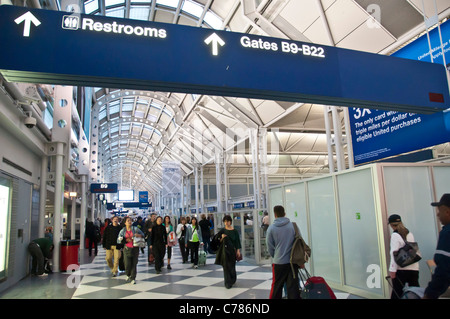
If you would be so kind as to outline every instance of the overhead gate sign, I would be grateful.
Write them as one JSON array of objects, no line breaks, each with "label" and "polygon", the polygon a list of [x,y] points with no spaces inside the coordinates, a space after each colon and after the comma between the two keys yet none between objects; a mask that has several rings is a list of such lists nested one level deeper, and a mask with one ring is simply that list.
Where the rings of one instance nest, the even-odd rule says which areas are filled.
[{"label": "overhead gate sign", "polygon": [[150,90],[241,97],[380,109],[421,113],[433,113],[448,108],[450,104],[449,92],[444,66],[428,63],[308,43],[254,35],[154,22],[89,15],[2,5],[0,9],[0,71],[8,81],[35,83]]}]

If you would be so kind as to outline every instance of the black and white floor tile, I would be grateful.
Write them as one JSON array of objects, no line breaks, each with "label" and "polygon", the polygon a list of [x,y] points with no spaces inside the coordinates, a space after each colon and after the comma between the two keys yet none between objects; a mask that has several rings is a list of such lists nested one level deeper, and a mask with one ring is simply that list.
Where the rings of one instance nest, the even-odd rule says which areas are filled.
[{"label": "black and white floor tile", "polygon": [[[191,263],[182,264],[179,248],[174,246],[171,262],[171,270],[167,270],[167,254],[165,258],[165,266],[160,274],[157,274],[153,265],[148,266],[147,257],[147,251],[140,253],[135,284],[127,283],[125,273],[121,272],[119,276],[113,278],[105,260],[105,250],[99,248],[98,255],[89,263],[81,264],[79,270],[74,273],[66,273],[73,278],[72,282],[76,285],[76,289],[71,299],[268,299],[272,281],[272,272],[271,265],[255,265],[242,261],[236,264],[237,276],[237,283],[230,289],[225,289],[222,267],[214,264],[215,255],[209,254],[205,265],[201,265],[196,270]],[[348,293],[335,292],[338,299],[346,299],[350,297]]]}]

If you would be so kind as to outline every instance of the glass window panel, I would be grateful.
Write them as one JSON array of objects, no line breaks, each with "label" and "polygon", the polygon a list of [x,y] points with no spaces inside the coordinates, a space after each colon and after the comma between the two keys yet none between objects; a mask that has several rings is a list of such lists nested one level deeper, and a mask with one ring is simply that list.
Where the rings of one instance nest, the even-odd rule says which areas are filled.
[{"label": "glass window panel", "polygon": [[[426,287],[431,278],[426,261],[433,258],[437,242],[436,219],[436,215],[433,208],[430,204],[433,200],[431,190],[429,171],[428,167],[397,167],[383,167],[383,174],[385,186],[386,206],[388,216],[395,213],[401,216],[403,224],[413,233],[415,241],[419,242],[419,247],[422,254],[422,259],[419,263],[419,282],[421,287]],[[392,233],[391,229],[388,230]]]},{"label": "glass window panel", "polygon": [[152,122],[155,122],[157,120],[156,116],[149,113],[147,116],[147,119]]},{"label": "glass window panel", "polygon": [[107,9],[105,15],[109,17],[125,18],[124,17],[124,8],[122,7],[118,7],[120,8]]},{"label": "glass window panel", "polygon": [[436,201],[439,201],[441,197],[444,193],[449,193],[449,189],[448,182],[450,179],[450,167],[433,167],[435,184],[436,194]]},{"label": "glass window panel", "polygon": [[221,29],[222,27],[223,21],[216,15],[210,11],[209,11],[205,14],[204,21],[205,22],[214,29]]},{"label": "glass window panel", "polygon": [[130,19],[144,20],[148,20],[150,11],[150,9],[149,7],[137,6],[131,6],[130,11]]},{"label": "glass window panel", "polygon": [[324,277],[325,279],[340,283],[340,275],[338,241],[335,202],[332,177],[328,177],[308,182],[308,192],[310,212],[311,232],[311,248],[313,252],[312,258],[314,273]]},{"label": "glass window panel", "polygon": [[[160,112],[160,109],[153,107],[151,109],[150,107],[149,114],[150,115],[152,115],[156,119]],[[150,116],[146,117],[149,118],[149,117]]]},{"label": "glass window panel", "polygon": [[371,168],[363,170],[360,170],[349,173],[338,175],[337,178],[342,239],[342,249],[344,265],[345,284],[354,287],[365,290],[371,293],[383,295],[382,286],[376,287],[369,286],[367,281],[372,273],[373,267],[379,267],[380,263],[379,246],[374,195]]},{"label": "glass window panel", "polygon": [[144,118],[145,114],[144,112],[136,110],[135,113],[135,117]]},{"label": "glass window panel", "polygon": [[117,132],[118,132],[119,128],[118,126],[111,126],[110,130],[112,133]]},{"label": "glass window panel", "polygon": [[306,206],[305,183],[301,183],[299,184],[287,185],[284,187],[285,193],[285,198],[286,202],[284,208],[285,206],[286,215],[290,220],[292,222],[296,222],[300,230],[301,234],[305,241],[309,244],[308,233],[307,215]]},{"label": "glass window panel", "polygon": [[248,191],[247,184],[230,184],[229,187],[229,196],[234,197],[246,196],[248,195]]},{"label": "glass window panel", "polygon": [[196,17],[200,17],[203,11],[203,7],[200,5],[196,3],[191,2],[193,1],[186,0],[183,5],[182,9],[183,11]]},{"label": "glass window panel", "polygon": [[90,14],[99,9],[99,5],[98,0],[89,0],[84,3],[85,11],[88,14]]},{"label": "glass window panel", "polygon": [[106,7],[122,4],[126,3],[125,2],[125,0],[105,0],[105,5]]},{"label": "glass window panel", "polygon": [[107,108],[102,108],[99,113],[99,119],[100,121],[105,118],[107,114],[106,109]]},{"label": "glass window panel", "polygon": [[156,4],[159,5],[167,6],[169,7],[176,8],[178,5],[179,0],[157,0]]}]

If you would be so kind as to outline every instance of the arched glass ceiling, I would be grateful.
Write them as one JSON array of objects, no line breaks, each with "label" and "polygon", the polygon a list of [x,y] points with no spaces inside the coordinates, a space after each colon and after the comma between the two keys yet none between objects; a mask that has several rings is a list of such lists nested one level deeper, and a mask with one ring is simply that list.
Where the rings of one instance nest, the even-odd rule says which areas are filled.
[{"label": "arched glass ceiling", "polygon": [[[147,179],[160,184],[159,164],[157,159],[162,160],[161,153],[165,146],[175,135],[180,127],[183,111],[178,109],[178,103],[155,95],[145,92],[133,94],[125,90],[112,90],[104,88],[96,88],[96,101],[103,101],[98,108],[98,137],[99,155],[97,168],[101,171],[96,175],[110,179],[118,179],[117,173],[102,171],[100,167],[112,167],[114,172],[117,167],[132,165],[134,173],[125,172],[120,176],[135,185],[141,184]],[[88,14],[151,21],[190,25],[200,27],[219,29],[223,28],[223,19],[210,9],[212,1],[176,0],[89,0],[84,2],[84,12]]]},{"label": "arched glass ceiling", "polygon": [[189,0],[131,0],[128,4],[126,0],[89,0],[84,2],[84,9],[86,14],[98,14],[112,17],[136,19],[139,20],[148,20],[152,21],[156,10],[179,12],[179,15],[190,19],[198,25],[210,28],[219,29],[222,27],[223,20],[216,14],[197,1]]}]

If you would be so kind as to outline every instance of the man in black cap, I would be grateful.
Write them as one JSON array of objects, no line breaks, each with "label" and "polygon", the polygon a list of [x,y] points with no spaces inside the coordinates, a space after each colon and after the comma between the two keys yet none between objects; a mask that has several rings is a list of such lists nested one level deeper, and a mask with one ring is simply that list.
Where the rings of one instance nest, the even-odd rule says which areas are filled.
[{"label": "man in black cap", "polygon": [[437,207],[437,216],[443,226],[443,227],[440,233],[434,259],[436,266],[434,273],[430,282],[425,290],[424,299],[436,299],[446,291],[450,284],[450,194],[448,193],[442,196],[439,202],[435,202],[431,203],[432,206]]}]

